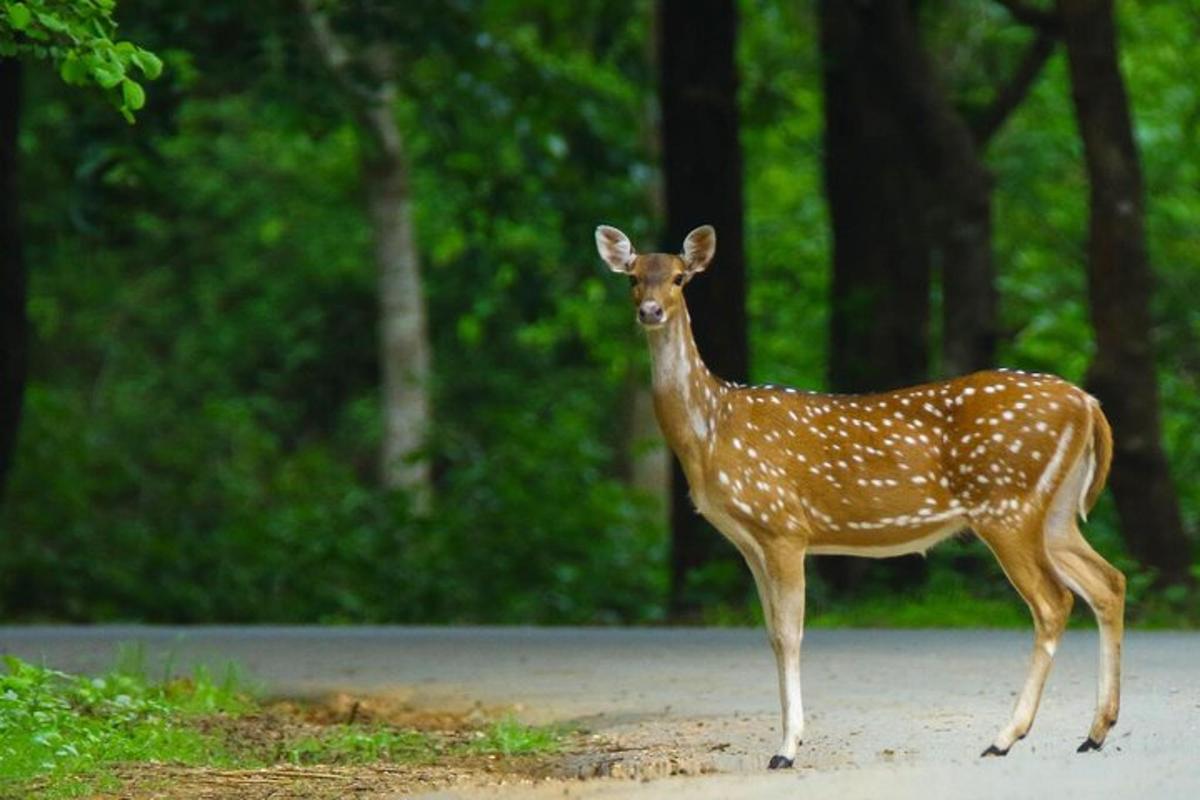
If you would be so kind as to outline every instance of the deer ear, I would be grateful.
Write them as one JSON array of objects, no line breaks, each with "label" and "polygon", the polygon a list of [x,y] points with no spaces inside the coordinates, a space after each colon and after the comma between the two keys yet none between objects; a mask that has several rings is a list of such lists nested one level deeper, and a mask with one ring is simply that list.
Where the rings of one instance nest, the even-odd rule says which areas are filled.
[{"label": "deer ear", "polygon": [[605,225],[601,225],[596,228],[595,235],[596,245],[600,256],[610,267],[614,272],[625,273],[629,272],[636,255],[630,241],[626,235],[616,228]]},{"label": "deer ear", "polygon": [[696,228],[689,233],[685,239],[683,245],[682,257],[687,267],[687,273],[689,277],[704,270],[711,261],[715,254],[716,244],[716,236],[715,229],[710,225],[704,225]]}]

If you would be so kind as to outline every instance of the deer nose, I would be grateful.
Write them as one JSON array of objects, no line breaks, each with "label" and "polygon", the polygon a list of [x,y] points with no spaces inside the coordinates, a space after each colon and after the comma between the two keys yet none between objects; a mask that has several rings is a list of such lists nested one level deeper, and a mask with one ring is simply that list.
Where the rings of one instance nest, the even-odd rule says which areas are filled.
[{"label": "deer nose", "polygon": [[664,310],[658,302],[651,300],[647,300],[640,304],[638,308],[638,318],[641,323],[649,325],[658,324],[662,322],[664,318]]}]

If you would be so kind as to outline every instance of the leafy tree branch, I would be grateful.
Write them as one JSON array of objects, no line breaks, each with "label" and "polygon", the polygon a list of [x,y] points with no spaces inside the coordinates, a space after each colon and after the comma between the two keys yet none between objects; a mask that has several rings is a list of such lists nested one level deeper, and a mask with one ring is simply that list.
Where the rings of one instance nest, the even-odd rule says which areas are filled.
[{"label": "leafy tree branch", "polygon": [[0,0],[0,57],[29,57],[52,61],[65,83],[75,86],[99,86],[129,122],[134,122],[134,113],[145,105],[145,91],[139,79],[154,80],[162,73],[162,61],[154,53],[117,37],[117,24],[113,16],[116,8],[116,0]]}]

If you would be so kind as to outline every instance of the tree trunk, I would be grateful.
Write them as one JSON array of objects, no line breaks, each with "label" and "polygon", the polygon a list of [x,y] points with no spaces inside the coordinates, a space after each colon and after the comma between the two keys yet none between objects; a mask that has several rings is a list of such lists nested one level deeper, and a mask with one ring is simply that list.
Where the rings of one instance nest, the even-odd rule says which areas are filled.
[{"label": "tree trunk", "polygon": [[1088,264],[1089,297],[1098,350],[1088,375],[1088,385],[1103,403],[1114,430],[1114,460],[1110,480],[1124,536],[1132,553],[1146,564],[1155,567],[1164,582],[1187,582],[1192,550],[1184,532],[1178,501],[1160,439],[1159,404],[1150,312],[1152,277],[1146,251],[1142,180],[1125,87],[1119,70],[1112,0],[1059,0],[1058,5],[1067,53],[1075,112],[1083,144],[1090,185]]},{"label": "tree trunk", "polygon": [[384,431],[381,452],[381,481],[386,487],[407,490],[417,511],[427,510],[431,497],[430,467],[422,450],[430,428],[430,351],[404,141],[395,117],[395,91],[391,53],[386,48],[372,48],[363,54],[364,66],[374,85],[360,85],[352,68],[352,56],[314,0],[301,0],[300,4],[310,26],[316,48],[329,71],[342,87],[363,140],[362,175],[371,226],[380,305],[379,348]]},{"label": "tree trunk", "polygon": [[830,381],[834,390],[856,392],[893,388],[927,379],[929,371],[929,292],[934,264],[942,266],[944,309],[944,371],[953,374],[989,367],[994,362],[996,302],[991,244],[991,180],[968,122],[955,110],[922,48],[912,6],[907,2],[847,3],[826,0],[820,7],[826,121],[825,142],[826,186],[833,226],[833,262]]},{"label": "tree trunk", "polygon": [[21,238],[17,173],[19,161],[18,144],[19,115],[21,100],[21,65],[16,59],[0,58],[0,498],[13,463],[22,408],[27,366],[28,326],[26,311],[27,280]]},{"label": "tree trunk", "polygon": [[[998,85],[990,102],[973,119],[964,119],[946,99],[944,93],[937,91],[933,103],[936,135],[925,158],[935,163],[946,202],[941,250],[943,301],[942,374],[957,375],[994,366],[998,335],[998,301],[991,245],[991,203],[992,179],[983,162],[983,151],[1014,110],[1020,106],[1056,47],[1059,30],[1051,15],[1036,15],[1024,23],[1034,30],[1034,37],[1011,75]],[[922,82],[928,91],[934,82]]]},{"label": "tree trunk", "polygon": [[940,256],[942,283],[942,375],[955,376],[994,366],[997,341],[997,296],[991,246],[992,242],[990,182],[978,157],[974,155],[967,163],[978,169],[957,173],[964,178],[961,196],[945,195],[948,199],[957,200],[949,207],[940,246]]},{"label": "tree trunk", "polygon": [[[736,67],[737,10],[733,0],[661,0],[657,27],[666,223],[664,246],[668,252],[678,252],[687,233],[699,224],[713,224],[719,240],[714,266],[687,286],[687,300],[700,353],[714,373],[729,380],[746,381],[749,369],[743,230],[742,160],[739,139],[738,79]],[[695,512],[681,468],[676,462],[672,471],[672,576],[671,611],[676,617],[694,615],[698,608],[697,598],[687,591],[689,573],[716,560],[735,560],[735,551]],[[746,582],[734,588],[744,594]]]},{"label": "tree trunk", "polygon": [[828,0],[820,4],[825,120],[825,185],[832,226],[832,262],[829,381],[834,391],[855,392],[882,390],[922,381],[928,376],[930,241],[927,214],[929,191],[913,157],[914,147],[904,116],[915,111],[902,106],[887,77],[906,68],[899,62],[916,54],[908,38],[916,36],[907,12],[891,1],[869,5]]},{"label": "tree trunk", "polygon": [[364,160],[364,180],[371,223],[380,302],[379,334],[381,367],[381,387],[385,421],[381,458],[382,479],[385,486],[409,490],[419,510],[427,507],[430,495],[430,466],[422,451],[430,425],[429,385],[430,355],[423,293],[406,164],[397,127],[390,107],[377,110],[378,124],[386,126],[387,146],[376,148],[377,152]]},{"label": "tree trunk", "polygon": [[652,391],[646,384],[644,372],[631,370],[625,380],[623,394],[625,415],[621,429],[622,435],[617,463],[620,477],[632,489],[655,500],[662,514],[661,519],[666,520],[670,505],[670,453],[664,441],[655,417]]}]

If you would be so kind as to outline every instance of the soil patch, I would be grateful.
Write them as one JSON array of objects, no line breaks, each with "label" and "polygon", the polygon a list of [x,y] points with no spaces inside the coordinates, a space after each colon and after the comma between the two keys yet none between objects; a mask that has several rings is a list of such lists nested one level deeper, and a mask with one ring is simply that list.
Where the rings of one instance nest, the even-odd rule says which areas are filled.
[{"label": "soil patch", "polygon": [[511,708],[476,705],[467,711],[455,711],[420,709],[396,697],[382,696],[365,696],[339,692],[311,700],[276,700],[264,706],[267,713],[286,719],[323,726],[342,724],[383,724],[416,731],[440,733],[472,731],[510,712]]}]

